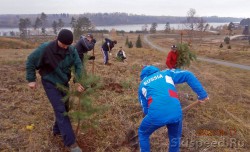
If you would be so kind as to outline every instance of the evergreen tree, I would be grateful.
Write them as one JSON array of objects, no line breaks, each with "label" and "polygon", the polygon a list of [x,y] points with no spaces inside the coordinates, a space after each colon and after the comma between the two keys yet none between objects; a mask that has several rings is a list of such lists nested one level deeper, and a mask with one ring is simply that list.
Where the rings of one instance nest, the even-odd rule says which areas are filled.
[{"label": "evergreen tree", "polygon": [[150,33],[156,33],[156,29],[158,25],[157,24],[155,21],[154,24],[153,22],[150,28]]},{"label": "evergreen tree", "polygon": [[129,48],[133,48],[133,44],[132,41],[130,41],[128,47]]},{"label": "evergreen tree", "polygon": [[60,20],[59,18],[58,22],[54,21],[53,20],[52,26],[54,34],[58,34],[56,33],[61,30],[64,25],[64,23],[61,18]]},{"label": "evergreen tree", "polygon": [[73,17],[72,16],[70,24],[72,29],[74,29],[76,25],[76,19]]},{"label": "evergreen tree", "polygon": [[234,23],[232,22],[230,22],[227,28],[227,29],[229,32],[229,36],[232,35],[233,30],[235,27]]},{"label": "evergreen tree", "polygon": [[42,24],[41,29],[43,34],[45,34],[46,30],[47,19],[47,15],[43,12],[41,14],[40,20],[41,18]]},{"label": "evergreen tree", "polygon": [[58,22],[58,31],[59,31],[64,27],[64,23],[62,19],[59,19]]},{"label": "evergreen tree", "polygon": [[142,44],[141,40],[140,35],[139,35],[136,42],[136,47],[138,48],[142,48]]},{"label": "evergreen tree", "polygon": [[28,33],[28,28],[30,27],[31,23],[30,19],[28,18],[24,18],[26,19],[21,18],[19,21],[19,28],[21,35],[20,33],[20,37],[24,38],[27,37]]},{"label": "evergreen tree", "polygon": [[90,18],[84,17],[79,17],[76,22],[74,28],[73,26],[74,36],[77,38],[81,36],[79,35],[83,35],[82,34],[93,30],[94,28],[94,27],[89,19]]},{"label": "evergreen tree", "polygon": [[126,46],[128,47],[129,45],[129,40],[127,35],[125,45]]},{"label": "evergreen tree", "polygon": [[177,68],[181,68],[188,67],[190,66],[191,62],[192,61],[196,60],[196,55],[192,52],[190,50],[188,44],[177,44],[177,46],[178,50],[177,48],[178,55],[177,64]]},{"label": "evergreen tree", "polygon": [[42,26],[42,22],[40,18],[38,17],[37,17],[35,22],[34,26],[33,26],[35,30],[41,27]]},{"label": "evergreen tree", "polygon": [[171,29],[170,28],[170,23],[168,21],[165,26],[165,30],[164,31],[165,33],[169,33]]},{"label": "evergreen tree", "polygon": [[221,43],[219,47],[222,48],[223,48],[223,44]]},{"label": "evergreen tree", "polygon": [[52,26],[54,34],[57,34],[58,24],[56,21],[53,21]]},{"label": "evergreen tree", "polygon": [[227,44],[231,43],[230,42],[230,38],[228,36],[224,38],[224,42]]},{"label": "evergreen tree", "polygon": [[[80,78],[79,77],[75,78],[76,81],[82,85],[85,89],[85,91],[81,93],[74,89],[69,89],[63,86],[59,85],[58,86],[59,89],[63,91],[67,94],[64,99],[64,101],[71,99],[70,102],[70,111],[64,114],[68,115],[73,118],[73,120],[77,122],[77,127],[75,133],[77,137],[80,127],[83,128],[89,128],[94,127],[96,123],[95,119],[93,119],[93,115],[98,112],[99,112],[104,109],[97,106],[93,107],[92,99],[97,97],[97,92],[96,94],[97,89],[101,88],[103,86],[100,82],[100,77],[90,74],[88,74],[84,63],[83,65],[83,69],[82,74]],[[84,58],[84,62],[85,62],[89,59],[86,55]],[[74,75],[76,75],[75,72]]]}]

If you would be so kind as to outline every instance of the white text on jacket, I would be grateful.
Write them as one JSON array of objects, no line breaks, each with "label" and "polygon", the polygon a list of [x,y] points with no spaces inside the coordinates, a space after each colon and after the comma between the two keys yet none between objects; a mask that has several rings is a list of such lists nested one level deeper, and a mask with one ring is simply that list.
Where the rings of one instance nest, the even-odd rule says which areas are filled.
[{"label": "white text on jacket", "polygon": [[151,78],[150,78],[144,82],[144,85],[146,85],[158,79],[162,78],[164,77],[160,74],[155,76]]}]

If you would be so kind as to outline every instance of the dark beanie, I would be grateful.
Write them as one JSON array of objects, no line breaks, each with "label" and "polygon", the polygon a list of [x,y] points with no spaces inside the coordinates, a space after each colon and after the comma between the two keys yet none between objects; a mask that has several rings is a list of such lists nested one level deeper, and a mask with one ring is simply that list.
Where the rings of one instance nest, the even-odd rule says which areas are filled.
[{"label": "dark beanie", "polygon": [[73,41],[73,34],[70,30],[66,29],[62,29],[59,33],[57,39],[62,43],[66,45],[71,45]]}]

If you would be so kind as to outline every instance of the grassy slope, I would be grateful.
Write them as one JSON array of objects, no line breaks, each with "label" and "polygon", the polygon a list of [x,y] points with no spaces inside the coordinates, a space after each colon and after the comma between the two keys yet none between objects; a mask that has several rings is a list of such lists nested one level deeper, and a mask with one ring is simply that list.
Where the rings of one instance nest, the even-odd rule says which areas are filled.
[{"label": "grassy slope", "polygon": [[[209,142],[235,139],[244,143],[246,147],[250,142],[249,126],[250,122],[249,116],[250,86],[249,71],[240,70],[201,62],[196,62],[188,69],[195,73],[209,93],[210,98],[210,102],[195,108],[184,115],[183,128],[183,151],[195,151],[207,149],[207,151],[247,151],[248,147],[237,149],[231,148],[227,146],[222,147],[218,146],[213,147],[204,144],[201,146],[192,146],[192,143],[187,145],[186,141]],[[139,75],[141,68],[144,64],[152,64],[157,65],[163,69],[166,54],[147,49],[126,49],[126,53],[128,57],[128,62],[122,63],[117,61],[111,56],[111,66],[104,66],[102,63],[102,56],[98,46],[96,50],[95,72],[102,77],[102,81],[105,87],[99,91],[100,95],[95,97],[95,104],[109,107],[102,113],[96,114],[93,119],[99,119],[99,127],[92,129],[82,131],[78,138],[81,147],[86,151],[131,151],[130,147],[126,144],[125,140],[127,133],[132,129],[136,132],[142,118],[140,113],[141,109],[137,100],[137,89],[139,82]],[[0,151],[7,151],[66,151],[62,143],[61,139],[51,136],[51,128],[54,118],[52,109],[45,95],[41,85],[37,91],[32,91],[27,88],[27,83],[25,80],[25,62],[27,55],[33,50],[20,50],[2,49],[0,52],[0,71],[1,75],[0,88],[0,120],[1,124],[0,129]],[[153,133],[151,140],[152,151],[166,151],[167,147],[167,139],[165,127]],[[179,85],[178,87],[181,92],[193,93],[187,85]],[[123,46],[126,37],[115,36],[119,43],[116,47]],[[35,124],[35,129],[31,131],[25,129],[26,125],[33,124]],[[187,105],[193,101],[186,101],[181,97],[183,106]],[[136,40],[136,36],[129,36],[132,41]],[[91,71],[91,61],[87,66],[89,71]],[[218,136],[218,132],[220,132],[222,136]]]},{"label": "grassy slope", "polygon": [[[192,47],[191,49],[195,51],[199,56],[206,56],[206,57],[218,59],[228,61],[235,63],[246,65],[250,65],[250,46],[247,40],[234,40],[230,42],[231,49],[228,49],[228,45],[224,43],[224,37],[228,35],[217,35],[206,33],[202,35],[202,39],[200,34],[196,34],[192,42],[188,37],[187,34],[183,35],[183,39],[182,40],[184,43],[191,42]],[[169,50],[172,44],[180,43],[181,40],[180,35],[173,36],[169,35],[168,36],[164,35],[159,35],[161,36],[149,36],[150,40],[162,47],[167,48],[165,49]],[[219,47],[221,43],[224,44],[222,48]]]}]

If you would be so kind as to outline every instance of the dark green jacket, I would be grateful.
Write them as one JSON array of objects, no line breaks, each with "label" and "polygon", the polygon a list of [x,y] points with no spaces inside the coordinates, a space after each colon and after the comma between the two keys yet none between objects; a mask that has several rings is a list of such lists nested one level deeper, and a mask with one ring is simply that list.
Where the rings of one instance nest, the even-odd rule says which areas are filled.
[{"label": "dark green jacket", "polygon": [[67,84],[71,77],[71,67],[73,66],[75,70],[76,76],[79,77],[81,76],[82,68],[82,64],[77,52],[77,51],[74,46],[69,46],[66,50],[59,47],[57,43],[57,40],[53,41],[44,43],[41,45],[28,56],[26,64],[26,79],[30,82],[35,82],[36,80],[36,70],[39,70],[39,74],[41,75],[42,79],[46,80],[56,85],[56,84],[60,84],[65,85]]}]

